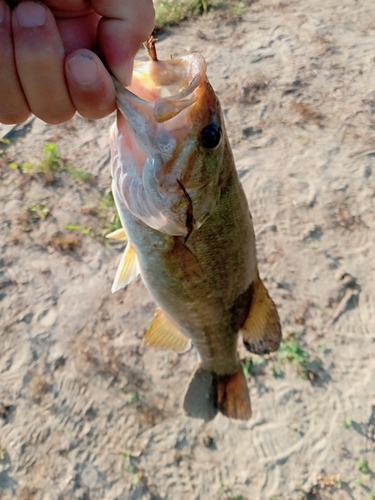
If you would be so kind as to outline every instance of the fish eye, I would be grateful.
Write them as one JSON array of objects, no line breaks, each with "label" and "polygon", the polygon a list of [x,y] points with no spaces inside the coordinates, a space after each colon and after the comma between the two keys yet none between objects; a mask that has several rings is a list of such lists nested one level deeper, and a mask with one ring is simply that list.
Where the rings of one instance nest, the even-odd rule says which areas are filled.
[{"label": "fish eye", "polygon": [[200,137],[201,139],[202,146],[208,149],[213,149],[217,147],[220,141],[221,137],[221,131],[220,129],[217,125],[211,124],[202,129]]}]

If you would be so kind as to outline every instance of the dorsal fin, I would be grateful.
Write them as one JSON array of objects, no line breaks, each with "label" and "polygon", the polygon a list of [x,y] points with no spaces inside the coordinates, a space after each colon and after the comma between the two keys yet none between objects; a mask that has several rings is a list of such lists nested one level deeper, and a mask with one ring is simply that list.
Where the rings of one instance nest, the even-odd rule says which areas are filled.
[{"label": "dorsal fin", "polygon": [[137,276],[140,272],[137,256],[133,247],[129,244],[128,244],[123,254],[117,270],[115,278],[111,289],[112,293],[113,293],[124,287],[133,281]]},{"label": "dorsal fin", "polygon": [[127,239],[128,239],[124,229],[122,228],[119,229],[110,233],[106,235],[106,238],[111,239],[123,241],[127,241]]},{"label": "dorsal fin", "polygon": [[143,346],[164,349],[169,349],[175,352],[180,353],[186,352],[190,348],[191,342],[185,335],[181,333],[177,327],[172,322],[163,312],[160,308],[157,307],[154,318],[143,340]]},{"label": "dorsal fin", "polygon": [[250,310],[247,318],[241,329],[244,345],[250,352],[261,355],[276,351],[279,347],[281,339],[281,328],[279,316],[275,305],[269,295],[259,275],[254,284],[254,290]]}]

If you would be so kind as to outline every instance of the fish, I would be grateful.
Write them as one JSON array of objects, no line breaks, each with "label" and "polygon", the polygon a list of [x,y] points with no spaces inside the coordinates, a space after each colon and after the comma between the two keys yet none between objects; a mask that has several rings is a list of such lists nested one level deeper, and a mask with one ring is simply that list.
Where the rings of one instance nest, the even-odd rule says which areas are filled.
[{"label": "fish", "polygon": [[187,387],[183,407],[188,416],[210,421],[219,413],[231,419],[248,420],[252,413],[249,391],[238,353],[238,341],[241,334],[246,350],[261,356],[276,351],[281,342],[281,327],[277,309],[259,275],[253,224],[246,196],[237,173],[219,101],[207,77],[207,64],[201,53],[190,53],[177,58],[158,60],[154,37],[145,43],[149,56],[149,61],[135,63],[131,85],[127,89],[114,79],[117,99],[117,117],[110,134],[112,191],[122,228],[108,236],[120,240],[127,240],[127,245],[118,268],[112,288],[112,293],[130,284],[139,274],[158,306],[154,318],[143,339],[143,346],[170,350],[180,353],[186,352],[192,344],[198,353],[199,363]]}]

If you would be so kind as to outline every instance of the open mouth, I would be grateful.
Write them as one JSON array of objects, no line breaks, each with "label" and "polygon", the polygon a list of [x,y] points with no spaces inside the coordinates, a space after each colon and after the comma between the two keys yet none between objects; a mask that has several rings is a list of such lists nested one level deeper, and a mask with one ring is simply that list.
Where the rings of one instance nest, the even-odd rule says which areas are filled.
[{"label": "open mouth", "polygon": [[[189,235],[194,224],[199,227],[214,202],[205,193],[211,193],[212,179],[205,176],[200,155],[200,132],[210,122],[216,101],[216,97],[206,78],[206,62],[201,54],[190,54],[180,58],[160,61],[155,56],[149,61],[135,64],[132,84],[129,88],[125,88],[115,81],[118,111],[115,133],[112,139],[112,175],[119,195],[132,213],[155,229],[174,235]],[[153,46],[148,48],[150,54]]]},{"label": "open mouth", "polygon": [[128,89],[124,89],[119,83],[115,81],[119,108],[127,119],[131,121],[131,117],[123,106],[126,101],[134,106],[136,101],[138,109],[144,111],[151,119],[151,110],[153,120],[159,124],[170,120],[195,103],[199,97],[198,88],[206,78],[206,62],[200,54],[189,54],[178,59],[158,60],[156,55],[155,44],[155,39],[151,38],[148,42],[144,44],[148,52],[150,60],[146,62],[135,62],[132,83]]}]

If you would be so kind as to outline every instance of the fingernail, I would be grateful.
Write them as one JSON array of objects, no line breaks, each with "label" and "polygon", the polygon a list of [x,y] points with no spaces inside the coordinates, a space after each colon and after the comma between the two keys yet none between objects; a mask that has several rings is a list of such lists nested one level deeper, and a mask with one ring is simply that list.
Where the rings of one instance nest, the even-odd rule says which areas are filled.
[{"label": "fingernail", "polygon": [[0,23],[3,23],[5,21],[6,15],[6,8],[5,3],[1,0],[0,1]]},{"label": "fingernail", "polygon": [[72,76],[76,83],[81,84],[91,84],[97,79],[98,75],[98,69],[96,61],[92,57],[88,55],[78,54],[71,59],[68,63],[68,66]]},{"label": "fingernail", "polygon": [[15,10],[17,20],[18,24],[22,27],[28,28],[32,28],[39,27],[44,25],[47,19],[47,10],[42,4],[34,2],[29,2],[25,1],[20,3]]}]

